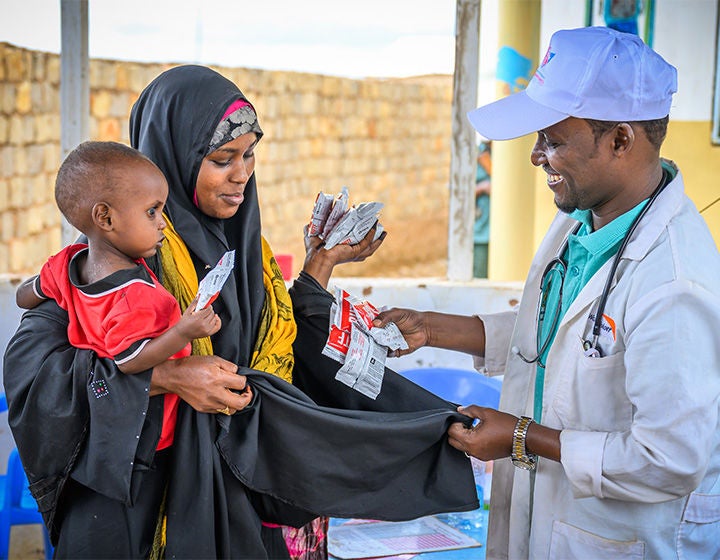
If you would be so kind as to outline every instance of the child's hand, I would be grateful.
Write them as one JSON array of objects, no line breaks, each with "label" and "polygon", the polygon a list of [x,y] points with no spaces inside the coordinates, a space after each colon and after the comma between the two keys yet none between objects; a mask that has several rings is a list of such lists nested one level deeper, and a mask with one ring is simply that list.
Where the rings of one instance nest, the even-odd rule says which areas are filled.
[{"label": "child's hand", "polygon": [[196,310],[197,296],[183,314],[176,327],[183,336],[190,340],[207,336],[214,334],[221,328],[221,320],[210,305],[205,308],[200,310]]}]

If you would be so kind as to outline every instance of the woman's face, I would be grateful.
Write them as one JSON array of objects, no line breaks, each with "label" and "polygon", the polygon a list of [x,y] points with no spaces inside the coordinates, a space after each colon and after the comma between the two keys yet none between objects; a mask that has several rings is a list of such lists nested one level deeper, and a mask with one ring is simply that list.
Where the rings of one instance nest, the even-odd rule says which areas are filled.
[{"label": "woman's face", "polygon": [[224,219],[232,217],[238,210],[244,199],[244,192],[247,182],[254,171],[255,163],[255,157],[254,150],[258,140],[257,135],[253,132],[249,132],[225,144],[205,157],[201,164],[196,184],[197,205],[203,213],[213,218]]}]

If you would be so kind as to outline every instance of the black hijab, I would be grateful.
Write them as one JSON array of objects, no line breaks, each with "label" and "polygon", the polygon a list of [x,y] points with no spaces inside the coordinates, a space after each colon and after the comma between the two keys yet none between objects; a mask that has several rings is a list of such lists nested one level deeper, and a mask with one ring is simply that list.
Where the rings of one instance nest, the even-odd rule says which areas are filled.
[{"label": "black hijab", "polygon": [[234,275],[229,278],[213,307],[223,320],[223,328],[212,338],[214,353],[241,366],[247,366],[251,357],[265,295],[262,278],[261,229],[255,174],[250,177],[244,192],[245,198],[237,213],[231,218],[220,220],[204,215],[192,201],[201,163],[217,126],[229,106],[238,99],[249,102],[235,84],[210,68],[192,65],[174,68],[162,73],[146,87],[133,107],[130,119],[130,143],[155,162],[165,175],[169,185],[169,193],[166,210],[174,227],[189,249],[200,280],[225,252],[232,249],[236,250]]}]

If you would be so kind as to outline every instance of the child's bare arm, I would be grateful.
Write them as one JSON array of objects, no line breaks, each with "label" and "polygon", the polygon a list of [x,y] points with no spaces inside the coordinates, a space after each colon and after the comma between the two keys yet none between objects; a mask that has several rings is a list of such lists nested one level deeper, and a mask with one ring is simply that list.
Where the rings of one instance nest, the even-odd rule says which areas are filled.
[{"label": "child's bare arm", "polygon": [[221,321],[210,306],[202,310],[195,311],[195,302],[193,302],[184,313],[179,322],[157,337],[149,341],[134,358],[118,365],[119,369],[127,374],[133,374],[145,371],[163,362],[181,350],[194,339],[212,335],[220,329]]},{"label": "child's bare arm", "polygon": [[32,309],[45,300],[35,293],[33,286],[37,276],[37,275],[26,280],[17,288],[16,295],[16,302],[19,307],[25,309]]}]

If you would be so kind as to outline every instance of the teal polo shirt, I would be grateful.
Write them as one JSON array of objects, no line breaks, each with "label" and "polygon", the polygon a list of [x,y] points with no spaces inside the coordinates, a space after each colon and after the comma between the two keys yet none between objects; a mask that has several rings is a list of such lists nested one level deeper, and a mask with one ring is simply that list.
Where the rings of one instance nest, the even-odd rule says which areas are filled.
[{"label": "teal polo shirt", "polygon": [[[648,198],[595,232],[592,227],[592,214],[590,210],[577,210],[569,215],[581,224],[577,232],[569,236],[567,246],[562,256],[565,268],[557,264],[543,277],[541,286],[542,292],[541,300],[545,300],[540,309],[538,330],[537,349],[541,349],[545,341],[549,341],[545,350],[539,357],[536,375],[534,401],[534,421],[541,423],[545,366],[546,360],[563,316],[584,286],[609,259],[616,254],[633,221],[647,203]],[[560,295],[562,288],[562,299]]]}]

